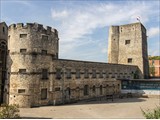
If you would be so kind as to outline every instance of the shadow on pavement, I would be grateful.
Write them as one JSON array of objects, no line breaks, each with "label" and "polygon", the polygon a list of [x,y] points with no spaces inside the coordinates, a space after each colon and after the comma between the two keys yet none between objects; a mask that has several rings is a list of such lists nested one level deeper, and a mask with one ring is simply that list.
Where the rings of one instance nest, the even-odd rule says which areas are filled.
[{"label": "shadow on pavement", "polygon": [[77,105],[82,105],[87,104],[85,105],[90,104],[101,104],[116,103],[127,103],[136,102],[140,102],[147,101],[144,99],[150,99],[148,98],[143,99],[145,98],[127,98],[119,99],[121,98],[116,98],[114,99],[113,100],[113,101],[109,99],[110,100],[103,99],[99,100],[93,99],[91,100],[87,100],[79,101],[75,103],[70,103],[62,105],[58,105],[60,106],[64,106]]},{"label": "shadow on pavement", "polygon": [[21,119],[53,119],[53,118],[41,117],[21,117]]}]

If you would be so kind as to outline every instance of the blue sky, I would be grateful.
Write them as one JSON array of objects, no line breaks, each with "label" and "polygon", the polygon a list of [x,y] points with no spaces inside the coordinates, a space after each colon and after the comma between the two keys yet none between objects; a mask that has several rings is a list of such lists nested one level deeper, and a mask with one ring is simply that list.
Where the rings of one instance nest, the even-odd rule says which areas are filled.
[{"label": "blue sky", "polygon": [[108,1],[102,0],[103,1],[97,0],[88,1],[80,0],[82,1],[70,0],[31,0],[1,0],[0,21],[5,21],[9,25],[13,23],[23,23],[36,22],[44,25],[45,26],[50,26],[57,29],[59,32],[60,43],[59,46],[59,57],[65,59],[71,59],[92,61],[103,62],[107,62],[108,35],[109,26],[114,25],[120,25],[137,22],[136,17],[140,16],[141,21],[147,30],[148,40],[148,55],[160,55],[159,47],[160,35],[160,26],[159,24],[160,20],[159,15],[160,17],[160,4],[159,0],[149,0],[143,1],[133,0],[135,1],[129,0],[118,0],[112,1],[106,0]]}]

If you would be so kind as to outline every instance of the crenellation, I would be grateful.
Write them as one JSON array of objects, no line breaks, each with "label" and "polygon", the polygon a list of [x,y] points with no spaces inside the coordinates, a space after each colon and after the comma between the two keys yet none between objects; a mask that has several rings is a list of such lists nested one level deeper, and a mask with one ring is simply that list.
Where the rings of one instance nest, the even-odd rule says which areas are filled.
[{"label": "crenellation", "polygon": [[[137,31],[135,30],[141,31],[138,23],[129,25],[129,27],[125,26],[112,26],[109,31],[109,44],[110,48],[109,53],[109,57],[110,63],[106,63],[86,61],[59,59],[58,56],[59,52],[58,47],[59,43],[58,32],[57,30],[49,26],[44,27],[42,24],[34,23],[28,23],[25,25],[21,23],[9,25],[9,33],[6,35],[9,36],[8,43],[9,44],[8,49],[10,52],[8,53],[7,70],[9,83],[10,87],[8,89],[8,99],[9,104],[19,104],[20,107],[31,107],[45,105],[55,105],[67,103],[75,101],[87,99],[100,97],[104,97],[108,95],[120,94],[121,84],[119,79],[132,79],[142,74],[140,70],[138,65],[131,64],[127,64],[124,62],[118,62],[122,60],[127,61],[125,57],[133,57],[127,54],[135,51],[130,50],[126,55],[124,48],[124,43],[123,39],[126,39],[130,32]],[[132,39],[140,35],[140,33],[132,35]],[[3,86],[0,86],[0,98],[3,90]],[[139,63],[143,63],[143,60],[139,58]],[[2,76],[2,71],[0,68],[0,76]],[[139,57],[140,55],[134,54],[135,57]],[[131,41],[130,44],[135,43]],[[145,38],[145,32],[143,36]],[[137,41],[140,39],[138,37]],[[0,82],[2,81],[0,78]]]},{"label": "crenellation", "polygon": [[22,23],[17,23],[16,26],[16,28],[23,28],[24,26],[24,24]]}]

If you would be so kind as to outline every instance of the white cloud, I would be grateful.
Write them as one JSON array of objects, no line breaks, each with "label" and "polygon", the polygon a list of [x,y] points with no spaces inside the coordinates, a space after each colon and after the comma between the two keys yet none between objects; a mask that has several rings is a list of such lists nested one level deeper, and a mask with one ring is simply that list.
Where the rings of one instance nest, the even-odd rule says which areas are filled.
[{"label": "white cloud", "polygon": [[61,11],[58,12],[52,9],[51,10],[51,14],[53,19],[65,19],[63,18],[68,17],[69,14],[68,11],[65,10]]},{"label": "white cloud", "polygon": [[[61,23],[59,25],[55,26],[58,30],[59,32],[60,42],[61,40],[60,52],[61,56],[62,56],[69,53],[72,54],[72,53],[75,49],[78,46],[82,46],[83,44],[78,44],[84,42],[84,44],[92,44],[92,40],[88,41],[86,40],[89,40],[85,37],[93,34],[93,31],[98,28],[102,28],[106,26],[114,25],[123,24],[134,22],[139,22],[135,20],[137,16],[141,16],[141,22],[144,24],[149,21],[149,17],[151,16],[153,12],[155,13],[156,9],[155,11],[153,11],[154,5],[145,3],[143,2],[129,2],[131,3],[121,4],[122,5],[116,4],[108,4],[106,3],[102,4],[103,3],[97,4],[88,4],[81,6],[69,8],[65,8],[65,10],[57,11],[52,8],[51,13],[51,15],[53,19],[53,21]],[[105,46],[106,48],[102,48],[99,52],[103,53],[103,54],[107,52],[107,46],[106,44]],[[157,34],[157,30],[152,30],[151,34]]]},{"label": "white cloud", "polygon": [[150,28],[148,31],[148,35],[149,37],[153,37],[159,35],[160,33],[160,31],[158,27],[152,27],[154,28]]}]

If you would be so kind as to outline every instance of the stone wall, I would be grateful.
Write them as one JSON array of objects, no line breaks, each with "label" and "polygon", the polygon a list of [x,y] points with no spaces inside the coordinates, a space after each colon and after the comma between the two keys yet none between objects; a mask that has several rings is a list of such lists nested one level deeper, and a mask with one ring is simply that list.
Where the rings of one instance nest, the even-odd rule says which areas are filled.
[{"label": "stone wall", "polygon": [[42,74],[43,71],[50,71],[50,67],[53,59],[57,59],[58,57],[58,33],[56,29],[52,29],[51,27],[44,28],[42,25],[34,23],[28,23],[26,26],[21,23],[17,24],[14,24],[9,26],[9,32],[8,47],[9,51],[8,60],[8,70],[9,74],[8,78],[10,81],[10,90],[9,103],[12,104],[18,104],[22,107],[29,107],[33,105],[39,105],[40,94],[41,84],[42,79],[46,80],[48,83],[48,78],[43,78]]},{"label": "stone wall", "polygon": [[[108,52],[109,63],[125,64],[132,65],[136,65],[138,66],[140,70],[140,74],[139,78],[145,78],[149,77],[148,57],[147,46],[147,41],[146,30],[144,26],[140,23],[132,23],[134,24],[130,24],[118,26],[113,26],[110,28],[109,39],[109,44],[108,48],[109,54]],[[117,30],[118,29],[120,30]]]},{"label": "stone wall", "polygon": [[[29,23],[25,25],[20,23],[18,24],[14,24],[9,26],[9,30],[8,47],[9,51],[8,58],[8,78],[10,87],[9,92],[9,104],[18,104],[22,107],[29,107],[45,105],[53,105],[62,104],[75,101],[94,98],[101,97],[108,95],[116,95],[120,93],[121,86],[119,81],[116,79],[133,79],[135,75],[139,75],[139,69],[136,65],[113,64],[94,62],[79,61],[58,59],[58,31],[49,27],[45,28],[42,25],[33,23]],[[113,35],[111,39],[118,41],[118,33],[116,37]],[[119,30],[116,26],[113,32]],[[116,46],[119,47],[119,43],[114,42],[118,45]],[[120,53],[116,53],[115,56],[119,54]],[[117,57],[115,61],[119,60]],[[118,52],[119,49],[115,50]],[[111,47],[114,48],[114,45]]]}]

